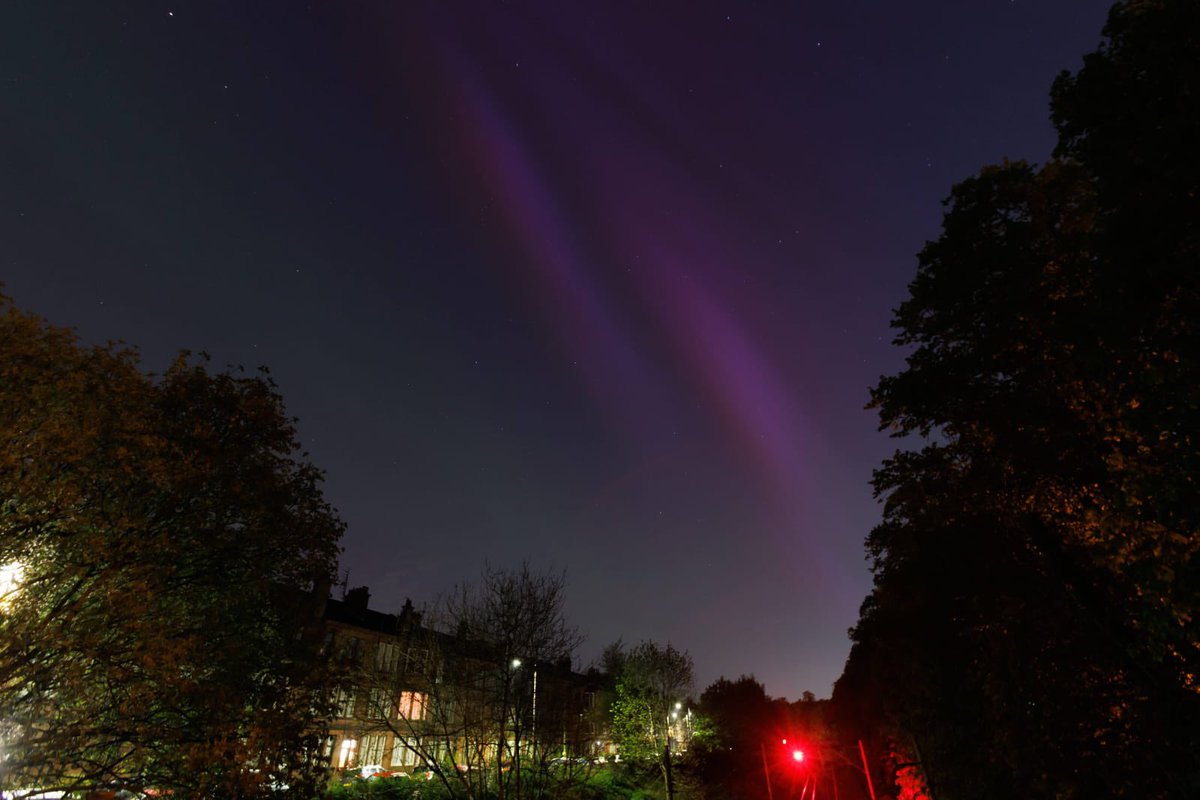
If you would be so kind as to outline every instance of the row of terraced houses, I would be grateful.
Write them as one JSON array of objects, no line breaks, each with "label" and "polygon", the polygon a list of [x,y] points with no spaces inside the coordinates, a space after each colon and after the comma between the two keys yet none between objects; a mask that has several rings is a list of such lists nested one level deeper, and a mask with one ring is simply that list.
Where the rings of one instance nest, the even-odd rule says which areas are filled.
[{"label": "row of terraced houses", "polygon": [[529,659],[502,660],[484,647],[423,625],[420,615],[408,601],[397,615],[369,609],[369,591],[360,587],[346,592],[342,599],[327,598],[323,607],[324,647],[348,667],[334,695],[335,713],[325,740],[324,755],[332,769],[367,773],[417,773],[440,769],[465,774],[487,771],[500,761],[573,763],[612,755],[613,749],[597,707],[598,676],[573,671],[569,662],[542,663]]}]

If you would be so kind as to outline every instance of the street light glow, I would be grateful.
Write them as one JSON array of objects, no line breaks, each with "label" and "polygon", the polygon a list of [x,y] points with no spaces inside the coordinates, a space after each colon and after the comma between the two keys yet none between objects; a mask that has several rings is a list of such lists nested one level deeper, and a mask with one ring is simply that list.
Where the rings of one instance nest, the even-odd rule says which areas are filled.
[{"label": "street light glow", "polygon": [[10,607],[15,599],[24,577],[24,565],[19,562],[12,562],[7,564],[0,565],[0,611],[5,611]]}]

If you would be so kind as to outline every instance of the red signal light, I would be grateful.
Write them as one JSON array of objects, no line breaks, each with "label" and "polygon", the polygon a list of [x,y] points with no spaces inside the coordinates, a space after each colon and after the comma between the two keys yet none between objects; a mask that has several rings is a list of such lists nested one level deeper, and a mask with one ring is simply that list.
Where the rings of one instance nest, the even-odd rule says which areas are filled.
[{"label": "red signal light", "polygon": [[792,751],[792,758],[796,763],[800,763],[804,761],[805,755],[802,750],[797,749]]}]

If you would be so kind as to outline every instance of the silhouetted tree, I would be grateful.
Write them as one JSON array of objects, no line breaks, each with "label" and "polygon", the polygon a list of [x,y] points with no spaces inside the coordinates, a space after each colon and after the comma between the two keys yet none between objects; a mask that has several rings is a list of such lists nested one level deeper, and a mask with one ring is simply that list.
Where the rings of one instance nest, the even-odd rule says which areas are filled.
[{"label": "silhouetted tree", "polygon": [[1060,134],[1056,160],[1039,169],[1018,163],[988,168],[953,189],[940,238],[924,247],[909,298],[896,312],[897,343],[912,349],[903,372],[881,380],[872,397],[884,426],[900,437],[925,437],[925,447],[892,456],[875,475],[875,489],[885,500],[884,519],[868,539],[876,580],[854,633],[855,647],[835,700],[915,734],[935,787],[944,797],[1085,796],[1194,797],[1200,790],[1200,652],[1196,613],[1200,605],[1200,453],[1194,439],[1200,431],[1200,189],[1200,5],[1179,0],[1118,3],[1110,15],[1104,43],[1077,75],[1061,75],[1053,90],[1053,115]]},{"label": "silhouetted tree", "polygon": [[692,749],[706,797],[760,798],[765,789],[762,759],[765,747],[770,746],[773,757],[781,735],[786,735],[785,704],[773,700],[767,696],[764,686],[753,677],[744,675],[734,681],[721,677],[704,690],[700,698],[699,713],[708,721],[711,731],[708,736],[699,737]]}]

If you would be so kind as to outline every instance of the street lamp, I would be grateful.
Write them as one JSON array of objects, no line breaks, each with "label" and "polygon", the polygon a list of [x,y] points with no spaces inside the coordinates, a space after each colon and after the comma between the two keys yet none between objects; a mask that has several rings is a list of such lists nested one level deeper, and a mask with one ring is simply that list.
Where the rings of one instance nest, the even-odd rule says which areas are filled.
[{"label": "street lamp", "polygon": [[665,720],[666,726],[663,753],[663,763],[666,788],[667,800],[674,800],[675,791],[671,765],[672,735],[672,720],[677,719],[678,711],[683,705],[679,702],[675,702],[673,711],[667,712]]},{"label": "street lamp", "polygon": [[25,569],[24,564],[18,561],[0,565],[0,611],[5,611],[12,605],[21,587],[24,577]]},{"label": "street lamp", "polygon": [[[537,692],[538,674],[536,662],[535,662],[532,669],[532,734],[536,742],[537,722]],[[524,662],[519,658],[513,658],[510,663],[513,670],[521,668]]]},{"label": "street lamp", "polygon": [[672,732],[672,721],[679,719],[679,712],[682,707],[682,703],[677,701],[673,706],[673,710],[669,711],[667,715],[667,730],[668,740],[670,740]]}]

